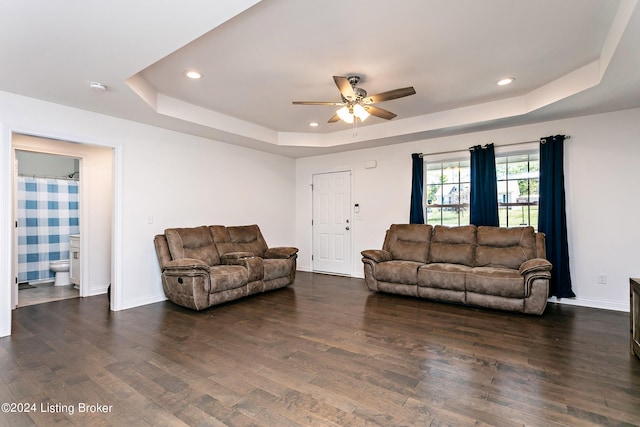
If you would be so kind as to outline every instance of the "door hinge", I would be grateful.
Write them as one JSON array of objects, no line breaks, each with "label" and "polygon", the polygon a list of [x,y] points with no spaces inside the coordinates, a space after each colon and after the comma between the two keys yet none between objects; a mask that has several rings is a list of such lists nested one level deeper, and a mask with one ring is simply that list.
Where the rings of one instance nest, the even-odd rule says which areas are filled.
[{"label": "door hinge", "polygon": [[15,228],[18,228],[18,221],[15,221]]}]

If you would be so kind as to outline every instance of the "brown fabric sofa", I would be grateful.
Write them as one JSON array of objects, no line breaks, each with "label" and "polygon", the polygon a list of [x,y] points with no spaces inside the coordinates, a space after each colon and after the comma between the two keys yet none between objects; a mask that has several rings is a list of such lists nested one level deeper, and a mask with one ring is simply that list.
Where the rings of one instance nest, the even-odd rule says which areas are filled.
[{"label": "brown fabric sofa", "polygon": [[544,312],[547,301],[551,264],[546,258],[544,233],[536,233],[532,227],[504,228],[472,225],[456,227],[434,226],[423,224],[392,224],[387,232],[382,250],[362,250],[366,286],[372,290],[492,308],[540,315]]},{"label": "brown fabric sofa", "polygon": [[268,247],[257,225],[237,226],[228,226],[215,225],[189,228],[169,228],[163,234],[155,236],[154,242],[159,263],[162,270],[162,286],[168,299],[179,305],[197,310],[257,293],[284,287],[294,282],[298,249],[293,247]]}]

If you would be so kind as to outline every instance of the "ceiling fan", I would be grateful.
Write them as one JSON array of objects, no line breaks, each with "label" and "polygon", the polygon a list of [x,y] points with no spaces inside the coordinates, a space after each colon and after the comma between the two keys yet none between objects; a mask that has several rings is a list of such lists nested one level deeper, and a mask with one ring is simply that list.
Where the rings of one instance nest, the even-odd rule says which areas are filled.
[{"label": "ceiling fan", "polygon": [[353,123],[356,117],[363,121],[370,115],[372,115],[383,119],[390,120],[398,115],[389,111],[373,105],[381,102],[408,96],[417,93],[413,87],[406,87],[368,96],[366,90],[356,87],[361,80],[360,76],[355,75],[346,77],[338,76],[333,76],[334,81],[340,92],[341,96],[342,102],[332,102],[294,101],[293,105],[319,105],[342,106],[328,121],[328,123],[334,123],[341,119],[348,123]]}]

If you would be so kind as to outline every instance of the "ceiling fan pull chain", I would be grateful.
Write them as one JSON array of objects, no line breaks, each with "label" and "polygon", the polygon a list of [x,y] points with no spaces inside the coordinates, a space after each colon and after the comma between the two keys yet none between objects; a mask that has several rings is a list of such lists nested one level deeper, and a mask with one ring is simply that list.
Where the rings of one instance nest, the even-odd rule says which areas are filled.
[{"label": "ceiling fan pull chain", "polygon": [[358,117],[356,117],[354,116],[353,126],[353,130],[352,137],[354,138],[358,135],[357,128]]}]

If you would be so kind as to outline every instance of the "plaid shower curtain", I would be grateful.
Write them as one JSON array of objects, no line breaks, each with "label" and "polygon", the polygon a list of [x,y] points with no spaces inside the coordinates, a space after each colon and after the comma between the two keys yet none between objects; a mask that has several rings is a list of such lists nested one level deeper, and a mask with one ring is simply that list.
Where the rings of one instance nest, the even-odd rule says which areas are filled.
[{"label": "plaid shower curtain", "polygon": [[18,181],[18,282],[34,282],[52,280],[55,274],[49,270],[49,261],[69,259],[69,235],[79,233],[78,182],[69,180],[19,176]]}]

